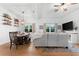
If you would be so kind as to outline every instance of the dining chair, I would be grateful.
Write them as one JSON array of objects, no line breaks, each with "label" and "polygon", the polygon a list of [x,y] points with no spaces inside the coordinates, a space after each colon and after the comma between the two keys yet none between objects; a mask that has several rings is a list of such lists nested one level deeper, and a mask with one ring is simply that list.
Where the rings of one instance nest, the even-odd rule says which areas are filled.
[{"label": "dining chair", "polygon": [[16,37],[17,32],[9,32],[10,42],[10,50],[12,47],[13,44],[17,49],[17,43],[18,45],[17,39],[17,35]]},{"label": "dining chair", "polygon": [[29,33],[28,35],[24,36],[24,42],[25,44],[30,43],[31,39],[30,34]]}]

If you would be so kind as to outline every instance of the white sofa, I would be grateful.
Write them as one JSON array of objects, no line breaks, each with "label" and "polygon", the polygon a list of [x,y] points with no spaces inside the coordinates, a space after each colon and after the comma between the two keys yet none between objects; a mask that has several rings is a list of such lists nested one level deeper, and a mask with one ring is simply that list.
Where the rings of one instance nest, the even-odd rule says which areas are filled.
[{"label": "white sofa", "polygon": [[34,46],[37,47],[46,47],[44,46],[49,47],[68,47],[68,43],[69,35],[65,33],[49,33],[42,35],[42,37],[34,39],[33,42]]}]

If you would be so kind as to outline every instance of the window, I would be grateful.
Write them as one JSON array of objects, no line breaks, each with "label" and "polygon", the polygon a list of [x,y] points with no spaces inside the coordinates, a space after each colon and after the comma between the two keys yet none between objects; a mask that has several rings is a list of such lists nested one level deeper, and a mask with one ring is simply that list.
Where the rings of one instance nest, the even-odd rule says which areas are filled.
[{"label": "window", "polygon": [[54,24],[48,23],[50,24],[46,24],[46,32],[55,32],[56,28],[56,25]]},{"label": "window", "polygon": [[34,32],[35,24],[26,24],[25,27],[25,32]]}]

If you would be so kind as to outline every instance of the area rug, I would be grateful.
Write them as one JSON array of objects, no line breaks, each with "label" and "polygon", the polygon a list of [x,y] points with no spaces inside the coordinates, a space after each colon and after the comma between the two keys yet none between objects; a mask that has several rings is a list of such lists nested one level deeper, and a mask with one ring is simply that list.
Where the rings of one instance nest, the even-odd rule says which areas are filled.
[{"label": "area rug", "polygon": [[72,50],[65,48],[44,48],[45,51],[50,52],[70,52]]},{"label": "area rug", "polygon": [[79,52],[79,48],[44,48],[44,51],[51,52]]},{"label": "area rug", "polygon": [[79,48],[71,48],[71,50],[70,48],[71,52],[79,52]]}]

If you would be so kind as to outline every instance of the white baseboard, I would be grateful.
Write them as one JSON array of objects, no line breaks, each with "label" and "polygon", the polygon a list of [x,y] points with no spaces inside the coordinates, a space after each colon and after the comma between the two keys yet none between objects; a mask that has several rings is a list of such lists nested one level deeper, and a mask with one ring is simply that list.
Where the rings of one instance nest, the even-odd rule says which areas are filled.
[{"label": "white baseboard", "polygon": [[6,43],[9,43],[9,41],[5,41],[7,42],[0,42],[0,45],[2,45]]}]

